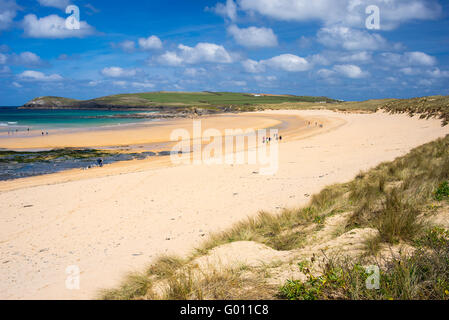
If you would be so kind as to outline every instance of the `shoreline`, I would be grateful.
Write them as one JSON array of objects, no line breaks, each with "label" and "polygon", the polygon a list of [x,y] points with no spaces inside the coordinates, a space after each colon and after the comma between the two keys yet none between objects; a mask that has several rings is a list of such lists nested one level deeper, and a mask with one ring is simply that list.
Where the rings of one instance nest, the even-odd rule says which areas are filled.
[{"label": "shoreline", "polygon": [[[0,192],[10,191],[19,189],[23,187],[38,186],[42,184],[54,184],[91,178],[92,177],[101,177],[119,174],[123,171],[130,172],[136,172],[174,166],[171,162],[170,156],[158,156],[140,160],[118,161],[100,168],[95,167],[88,170],[80,169],[71,169],[53,173],[9,180],[4,181],[0,181]],[[325,129],[314,127],[297,126],[298,121],[301,123],[307,121],[301,117],[287,117],[283,116],[283,121],[276,121],[269,127],[261,129],[271,129],[276,128],[283,132],[284,141],[292,141],[306,138],[333,130],[344,124],[331,118],[329,120],[319,119],[315,117],[307,117],[311,121],[320,121],[327,126]],[[151,142],[143,148],[139,148],[139,146],[120,146],[100,147],[94,150],[118,152],[120,153],[143,152],[149,151],[158,152],[164,149],[171,148],[174,143],[166,141],[164,142]],[[146,125],[141,123],[132,125],[132,129],[138,129]],[[120,127],[113,127],[113,131],[120,131]],[[249,113],[240,115],[247,119]],[[198,120],[203,120],[203,117],[198,119],[189,119],[189,121]],[[294,125],[285,122],[293,120]],[[265,117],[273,117],[269,112]],[[259,117],[261,112],[253,113]],[[97,131],[101,131],[105,128],[97,128]],[[79,131],[72,132],[71,130],[70,134],[75,134]],[[164,127],[164,122],[159,124]],[[19,149],[14,150],[15,151],[24,151]],[[44,151],[47,149],[37,149]],[[81,147],[80,149],[85,148],[89,147]],[[332,121],[336,122],[331,124]]]}]

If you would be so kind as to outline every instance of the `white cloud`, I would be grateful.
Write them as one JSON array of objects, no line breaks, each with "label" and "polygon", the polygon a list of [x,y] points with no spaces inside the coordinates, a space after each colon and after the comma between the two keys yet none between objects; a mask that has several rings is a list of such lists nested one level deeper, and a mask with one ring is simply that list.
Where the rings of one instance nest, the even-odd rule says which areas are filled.
[{"label": "white cloud", "polygon": [[0,0],[0,31],[4,30],[9,29],[13,22],[13,20],[16,16],[17,15],[17,11],[19,8],[15,1],[16,0]]},{"label": "white cloud", "polygon": [[327,79],[335,75],[336,73],[335,71],[327,69],[321,69],[317,71],[317,74],[320,78]]},{"label": "white cloud", "polygon": [[29,66],[36,66],[44,64],[40,57],[35,54],[31,52],[24,52],[18,55],[15,54],[11,56],[11,63],[13,64]]},{"label": "white cloud", "polygon": [[176,52],[174,52],[168,51],[157,58],[157,61],[161,64],[172,66],[180,66],[182,65],[184,60],[179,56],[178,56]]},{"label": "white cloud", "polygon": [[53,7],[61,9],[65,9],[71,2],[68,0],[38,0],[41,6],[52,7]]},{"label": "white cloud", "polygon": [[10,54],[1,54],[0,52],[0,64],[9,64],[13,65],[30,66],[40,66],[44,65],[44,63],[39,56],[31,52],[27,51],[19,54],[14,53]]},{"label": "white cloud", "polygon": [[233,36],[236,42],[241,45],[247,47],[261,48],[262,47],[274,47],[278,45],[278,40],[272,29],[268,28],[256,28],[258,27],[240,28],[235,25],[231,25],[227,30],[229,34]]},{"label": "white cloud", "polygon": [[17,88],[22,88],[23,87],[20,83],[16,82],[12,82],[12,85]]},{"label": "white cloud", "polygon": [[125,69],[118,67],[107,67],[102,70],[101,73],[104,76],[113,78],[128,77],[132,77],[136,75],[138,70],[134,69]]},{"label": "white cloud", "polygon": [[395,66],[405,67],[412,66],[432,66],[437,64],[437,59],[434,57],[427,54],[423,52],[416,51],[414,52],[406,52],[402,54],[394,53],[382,53],[381,56],[384,62],[390,65]]},{"label": "white cloud", "polygon": [[314,54],[308,58],[309,62],[315,65],[328,65],[331,63],[328,57],[322,54]]},{"label": "white cloud", "polygon": [[386,40],[382,36],[364,31],[356,30],[351,28],[339,26],[335,26],[333,27],[326,27],[319,30],[317,36],[318,41],[322,44],[328,47],[340,47],[347,50],[379,50],[390,46]]},{"label": "white cloud", "polygon": [[211,8],[206,8],[206,9],[214,12],[219,15],[229,19],[234,22],[237,18],[237,7],[236,3],[232,0],[226,0],[228,1],[224,4],[222,3],[218,3],[215,7]]},{"label": "white cloud", "polygon": [[338,60],[342,62],[361,62],[365,63],[366,62],[370,62],[372,59],[372,54],[368,52],[364,51],[356,53],[342,56],[338,59]]},{"label": "white cloud", "polygon": [[140,47],[145,50],[157,49],[161,49],[162,47],[162,43],[160,39],[156,36],[153,35],[147,38],[141,38],[138,40],[139,44]]},{"label": "white cloud", "polygon": [[435,69],[427,71],[428,75],[434,78],[444,78],[449,77],[449,71],[443,71],[438,68],[435,68]]},{"label": "white cloud", "polygon": [[223,46],[210,43],[198,43],[195,47],[191,47],[180,44],[177,52],[169,51],[158,57],[157,60],[159,63],[168,65],[173,66],[180,66],[184,64],[194,64],[206,62],[213,63],[230,63],[234,61],[231,56],[226,50]]},{"label": "white cloud", "polygon": [[333,68],[337,73],[341,74],[346,77],[354,79],[364,78],[369,74],[361,70],[361,68],[355,65],[337,65]]},{"label": "white cloud", "polygon": [[249,13],[255,13],[282,21],[304,21],[317,20],[325,25],[329,26],[338,24],[346,26],[359,27],[364,27],[366,17],[365,8],[370,5],[375,5],[379,7],[381,11],[381,29],[390,29],[395,28],[402,23],[413,20],[424,20],[435,19],[441,15],[442,9],[437,0],[331,0],[239,0],[239,8]]},{"label": "white cloud", "polygon": [[263,63],[251,59],[247,59],[249,60],[242,61],[242,65],[246,72],[253,73],[260,73],[265,71],[265,67]]},{"label": "white cloud", "polygon": [[71,30],[66,27],[65,23],[65,19],[60,17],[56,15],[51,15],[46,17],[40,18],[33,14],[29,14],[24,17],[23,24],[25,36],[33,38],[65,38],[76,37],[81,38],[90,35],[94,34],[95,29],[82,20],[80,23],[80,30]]},{"label": "white cloud", "polygon": [[311,66],[309,62],[305,59],[301,57],[295,55],[289,54],[283,54],[263,61],[264,64],[269,66],[273,68],[283,70],[289,72],[299,72],[308,70]]},{"label": "white cloud", "polygon": [[31,70],[27,70],[18,75],[18,77],[25,81],[58,81],[63,80],[63,77],[58,74],[45,75],[44,73],[36,71]]},{"label": "white cloud", "polygon": [[276,56],[270,59],[258,61],[253,60],[249,59],[242,62],[242,64],[245,70],[250,73],[260,73],[265,71],[267,66],[268,67],[279,70],[290,72],[300,72],[308,70],[312,67],[312,64],[310,63],[304,58],[291,54],[281,54],[283,55]]}]

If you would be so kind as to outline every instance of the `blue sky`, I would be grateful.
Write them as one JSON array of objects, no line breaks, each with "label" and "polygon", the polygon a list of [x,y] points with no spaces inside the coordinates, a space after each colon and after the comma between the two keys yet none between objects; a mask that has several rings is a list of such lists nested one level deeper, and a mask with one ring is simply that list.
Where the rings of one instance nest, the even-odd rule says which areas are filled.
[{"label": "blue sky", "polygon": [[[37,96],[51,95],[85,99],[120,93],[159,91],[226,91],[321,95],[344,100],[359,100],[390,97],[401,98],[449,93],[449,1],[427,0],[226,0],[215,1],[195,0],[108,1],[98,0],[0,0],[0,105],[20,105]],[[66,26],[66,8],[75,4],[80,10],[80,28],[72,30]],[[375,6],[375,11],[365,11],[370,6]],[[366,23],[373,13],[375,19]]]}]

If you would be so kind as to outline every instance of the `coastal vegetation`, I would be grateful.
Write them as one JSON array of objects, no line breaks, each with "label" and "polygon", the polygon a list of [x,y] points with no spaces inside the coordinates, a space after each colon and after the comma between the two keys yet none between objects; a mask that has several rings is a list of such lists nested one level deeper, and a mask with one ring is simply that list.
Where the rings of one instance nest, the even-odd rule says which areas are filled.
[{"label": "coastal vegetation", "polygon": [[235,111],[250,111],[255,110],[257,106],[283,103],[290,102],[311,102],[315,103],[319,102],[330,103],[337,101],[326,97],[317,97],[286,95],[258,95],[243,93],[219,92],[151,92],[149,93],[123,94],[102,97],[85,101],[54,97],[40,97],[32,100],[23,106],[25,108],[81,108],[92,109],[115,108],[124,109],[131,108],[154,109],[161,109],[168,111],[180,112],[197,108],[205,109],[212,112]]},{"label": "coastal vegetation", "polygon": [[[240,223],[228,230],[211,236],[188,258],[162,257],[143,273],[131,275],[119,288],[102,291],[102,299],[300,299],[449,299],[449,223],[441,225],[438,221],[446,221],[449,214],[449,136],[446,137],[414,149],[409,154],[360,174],[351,182],[330,186],[313,196],[308,206],[297,209],[285,209],[281,214],[263,213]],[[201,259],[230,244],[237,243],[250,242],[264,245],[275,253],[287,253],[283,259],[274,253],[272,260],[265,260],[262,265],[213,266],[201,267]],[[380,267],[380,289],[370,291],[366,286],[366,281],[370,275],[365,268],[368,264]]]}]

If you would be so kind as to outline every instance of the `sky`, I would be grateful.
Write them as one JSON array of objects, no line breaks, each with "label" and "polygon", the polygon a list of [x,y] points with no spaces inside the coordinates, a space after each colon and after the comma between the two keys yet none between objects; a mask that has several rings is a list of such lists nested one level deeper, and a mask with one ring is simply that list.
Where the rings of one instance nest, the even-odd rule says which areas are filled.
[{"label": "sky", "polygon": [[0,106],[21,105],[38,96],[60,96],[79,99],[89,99],[113,94],[158,91],[222,91],[324,96],[344,100],[364,100],[378,98],[404,98],[432,95],[449,95],[449,1],[439,0],[196,0],[130,0],[124,1],[82,0],[0,0]]}]

